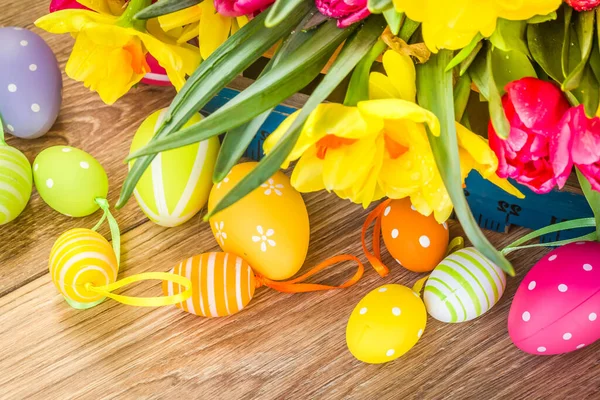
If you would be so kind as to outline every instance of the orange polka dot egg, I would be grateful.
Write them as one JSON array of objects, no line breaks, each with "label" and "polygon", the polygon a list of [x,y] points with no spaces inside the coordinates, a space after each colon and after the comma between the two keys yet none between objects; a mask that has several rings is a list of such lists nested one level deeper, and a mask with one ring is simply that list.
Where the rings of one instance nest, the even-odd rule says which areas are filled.
[{"label": "orange polka dot egg", "polygon": [[411,204],[409,198],[392,200],[384,210],[381,219],[383,240],[391,256],[395,258],[398,263],[407,269],[416,272],[425,272],[433,270],[444,257],[449,241],[448,223],[439,224],[432,215],[426,216],[419,213]]}]

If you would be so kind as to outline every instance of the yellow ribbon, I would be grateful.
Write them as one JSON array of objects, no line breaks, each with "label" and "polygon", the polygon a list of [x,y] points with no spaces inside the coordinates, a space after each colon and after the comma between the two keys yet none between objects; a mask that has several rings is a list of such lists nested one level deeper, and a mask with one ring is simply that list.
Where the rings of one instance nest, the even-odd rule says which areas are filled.
[{"label": "yellow ribbon", "polygon": [[[175,274],[163,272],[148,272],[131,276],[107,285],[101,286],[94,286],[90,283],[85,284],[86,290],[100,294],[106,297],[109,297],[119,302],[127,305],[145,307],[155,307],[172,305],[186,301],[192,294],[192,283],[188,278]],[[147,280],[159,280],[170,281],[185,287],[185,291],[171,296],[151,297],[134,297],[114,294],[113,291],[130,284]]]},{"label": "yellow ribbon", "polygon": [[[463,237],[459,236],[452,239],[449,244],[444,258],[456,251],[464,248],[464,241]],[[421,292],[426,282],[430,275],[429,274],[424,277],[418,280],[413,286],[412,290],[420,296],[420,292]]]}]

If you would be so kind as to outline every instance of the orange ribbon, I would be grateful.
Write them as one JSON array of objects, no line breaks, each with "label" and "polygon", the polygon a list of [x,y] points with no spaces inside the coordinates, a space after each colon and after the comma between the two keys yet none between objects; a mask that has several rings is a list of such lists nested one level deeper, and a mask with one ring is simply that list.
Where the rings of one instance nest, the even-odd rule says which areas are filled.
[{"label": "orange ribbon", "polygon": [[[364,266],[358,258],[351,255],[346,254],[333,257],[324,261],[306,273],[297,278],[287,281],[274,281],[256,273],[256,287],[266,286],[280,292],[291,293],[296,293],[318,291],[346,288],[352,286],[360,280],[364,272]],[[357,263],[358,267],[357,271],[349,280],[338,286],[334,286],[319,284],[305,283],[301,283],[310,277],[327,268],[337,263],[345,261],[353,261]]]},{"label": "orange ribbon", "polygon": [[[392,199],[388,199],[379,204],[367,217],[363,225],[362,230],[361,239],[363,251],[373,268],[378,272],[381,277],[386,277],[389,273],[389,268],[382,263],[381,256],[381,245],[380,241],[381,229],[381,216],[386,207],[388,206]],[[374,221],[375,223],[373,233],[373,251],[372,253],[368,250],[366,242],[366,236],[368,228]]]}]

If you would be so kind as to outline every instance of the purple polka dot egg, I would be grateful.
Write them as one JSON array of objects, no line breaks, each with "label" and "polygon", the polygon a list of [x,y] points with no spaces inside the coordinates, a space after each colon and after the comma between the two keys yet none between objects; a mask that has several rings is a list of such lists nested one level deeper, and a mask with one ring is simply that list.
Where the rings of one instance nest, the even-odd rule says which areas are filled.
[{"label": "purple polka dot egg", "polygon": [[17,137],[28,139],[40,137],[49,131],[57,118],[62,100],[62,79],[59,67],[55,56],[50,48],[42,38],[35,33],[25,29],[16,27],[0,28],[0,113],[2,114],[5,131]]},{"label": "purple polka dot egg", "polygon": [[558,248],[545,255],[529,272],[519,286],[511,306],[508,321],[508,329],[511,339],[516,346],[525,352],[538,355],[562,354],[577,350],[593,343],[600,338],[600,253],[600,242],[574,242]]}]

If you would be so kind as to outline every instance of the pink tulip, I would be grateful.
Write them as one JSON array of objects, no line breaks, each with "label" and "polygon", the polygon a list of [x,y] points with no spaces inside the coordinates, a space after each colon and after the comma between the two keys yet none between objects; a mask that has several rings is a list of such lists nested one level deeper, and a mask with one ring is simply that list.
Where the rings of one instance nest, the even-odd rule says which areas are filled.
[{"label": "pink tulip", "polygon": [[510,83],[506,87],[507,94],[502,99],[504,110],[510,124],[510,133],[506,140],[498,137],[490,121],[488,132],[490,146],[499,159],[497,175],[502,178],[512,178],[528,187],[537,193],[547,193],[556,186],[563,187],[572,169],[573,162],[570,153],[572,136],[568,129],[559,130],[561,120],[569,109],[569,105],[564,95],[555,84],[535,78],[524,78]]},{"label": "pink tulip", "polygon": [[234,17],[245,15],[251,15],[263,10],[272,4],[276,0],[214,0],[214,6],[218,13],[225,16]]},{"label": "pink tulip", "polygon": [[594,190],[600,191],[600,118],[596,117],[592,118],[588,118],[585,113],[583,105],[570,109],[565,116],[561,124],[561,133],[565,136],[570,136],[570,151],[573,163],[578,167],[581,172],[588,180]]},{"label": "pink tulip", "polygon": [[367,7],[367,0],[315,0],[316,6],[322,14],[328,17],[337,19],[337,24],[339,28],[345,28],[368,17],[371,14]]},{"label": "pink tulip", "polygon": [[52,0],[50,3],[49,10],[51,13],[54,12],[61,10],[68,9],[89,9],[81,4],[74,0]]}]

